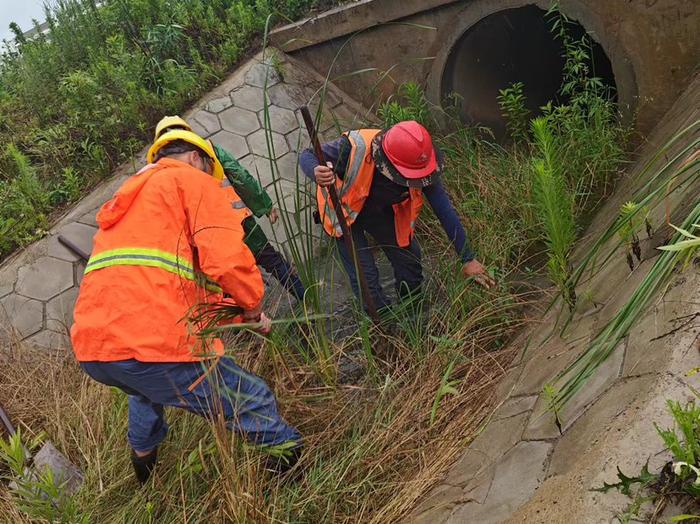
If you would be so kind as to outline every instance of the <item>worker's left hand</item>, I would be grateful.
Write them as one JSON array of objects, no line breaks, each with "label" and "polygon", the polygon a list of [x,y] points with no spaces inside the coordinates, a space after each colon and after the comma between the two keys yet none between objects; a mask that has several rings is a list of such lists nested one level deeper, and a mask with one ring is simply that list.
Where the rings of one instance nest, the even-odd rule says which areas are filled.
[{"label": "worker's left hand", "polygon": [[497,284],[495,281],[487,272],[485,267],[476,259],[472,259],[471,261],[465,263],[462,267],[462,274],[465,278],[474,277],[474,280],[484,288],[489,289]]},{"label": "worker's left hand", "polygon": [[271,224],[275,224],[279,217],[279,213],[278,209],[273,207],[270,212],[268,216]]},{"label": "worker's left hand", "polygon": [[259,323],[262,325],[257,330],[259,334],[265,335],[269,335],[272,329],[271,317],[268,317],[264,312],[260,314],[260,318]]}]

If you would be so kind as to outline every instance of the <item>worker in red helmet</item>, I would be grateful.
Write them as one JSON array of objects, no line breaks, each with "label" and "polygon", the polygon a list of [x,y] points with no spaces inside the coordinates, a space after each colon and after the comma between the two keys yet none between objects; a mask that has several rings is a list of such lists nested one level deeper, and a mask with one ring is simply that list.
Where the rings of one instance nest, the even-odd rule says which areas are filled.
[{"label": "worker in red helmet", "polygon": [[317,184],[318,215],[326,233],[337,239],[338,249],[355,295],[359,297],[359,286],[352,257],[342,240],[342,234],[326,188],[335,183],[348,222],[351,226],[354,245],[376,307],[380,309],[391,304],[380,286],[378,271],[368,245],[367,235],[372,236],[388,258],[393,268],[397,294],[401,300],[414,296],[420,292],[423,279],[420,248],[414,237],[415,225],[425,197],[429,202],[462,262],[462,274],[487,288],[495,284],[471,249],[464,229],[440,179],[443,168],[441,153],[434,148],[429,132],[416,121],[404,121],[385,131],[377,129],[362,129],[346,132],[339,139],[321,145],[328,165],[321,165],[313,150],[307,149],[300,154],[299,164],[304,173]]}]

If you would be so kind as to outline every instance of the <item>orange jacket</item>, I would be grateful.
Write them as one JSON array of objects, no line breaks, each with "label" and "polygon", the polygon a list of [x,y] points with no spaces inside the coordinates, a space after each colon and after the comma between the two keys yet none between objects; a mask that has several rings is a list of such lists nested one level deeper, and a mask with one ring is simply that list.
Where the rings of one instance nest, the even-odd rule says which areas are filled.
[{"label": "orange jacket", "polygon": [[134,359],[145,362],[174,362],[193,361],[223,353],[223,343],[218,339],[202,342],[196,335],[197,328],[186,321],[188,311],[197,304],[222,301],[224,291],[241,307],[251,310],[261,302],[264,291],[261,275],[252,254],[243,241],[242,221],[248,213],[245,209],[237,209],[231,204],[232,197],[238,198],[231,188],[221,191],[220,183],[205,173],[177,160],[165,158],[145,168],[125,182],[110,201],[101,208],[97,216],[99,229],[95,236],[93,252],[86,268],[74,314],[75,322],[71,330],[73,348],[78,361],[112,361]]},{"label": "orange jacket", "polygon": [[[343,179],[336,178],[336,188],[344,214],[349,225],[353,224],[361,211],[370,192],[372,181],[376,171],[376,166],[372,154],[372,141],[380,131],[376,129],[361,129],[345,133],[352,147],[349,157],[345,174]],[[421,188],[409,188],[409,198],[392,206],[394,211],[394,222],[397,245],[404,248],[409,245],[415,229],[415,222],[423,205],[422,192]],[[317,202],[320,216],[326,233],[334,237],[342,237],[342,230],[338,221],[327,190],[318,185],[317,192]]]}]

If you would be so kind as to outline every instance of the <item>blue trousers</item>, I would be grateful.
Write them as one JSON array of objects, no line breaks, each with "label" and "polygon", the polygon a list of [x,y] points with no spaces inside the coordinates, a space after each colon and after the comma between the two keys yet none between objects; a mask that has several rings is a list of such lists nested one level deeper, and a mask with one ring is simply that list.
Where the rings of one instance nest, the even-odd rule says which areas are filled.
[{"label": "blue trousers", "polygon": [[255,255],[256,262],[277,279],[284,287],[292,295],[299,301],[303,301],[304,297],[305,289],[303,284],[288,262],[268,241]]},{"label": "blue trousers", "polygon": [[[414,238],[407,247],[399,247],[396,240],[393,211],[389,208],[382,213],[361,214],[351,226],[353,240],[360,264],[366,277],[369,289],[376,307],[380,309],[389,305],[390,301],[385,295],[379,280],[379,273],[372,254],[368,244],[367,234],[371,235],[379,245],[391,264],[394,273],[396,290],[400,298],[419,291],[423,280],[420,249]],[[337,238],[337,245],[341,260],[348,275],[353,292],[359,298],[359,286],[352,255],[347,249],[343,238]]]},{"label": "blue trousers", "polygon": [[165,438],[168,428],[164,415],[164,406],[172,406],[182,408],[210,419],[221,413],[229,429],[239,433],[252,443],[265,446],[291,441],[302,442],[298,431],[284,421],[278,413],[274,394],[262,379],[236,365],[230,357],[222,357],[216,367],[191,392],[187,390],[205,371],[205,367],[200,362],[176,363],[149,363],[132,360],[109,362],[81,362],[82,369],[96,381],[119,388],[128,395],[129,420],[127,438],[133,449],[139,452],[147,452],[155,448]]}]

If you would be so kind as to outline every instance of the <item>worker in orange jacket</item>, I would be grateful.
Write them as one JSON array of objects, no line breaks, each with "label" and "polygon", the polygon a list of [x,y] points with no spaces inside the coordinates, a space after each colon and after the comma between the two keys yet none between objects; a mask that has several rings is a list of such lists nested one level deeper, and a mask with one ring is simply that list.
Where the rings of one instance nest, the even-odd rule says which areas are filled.
[{"label": "worker in orange jacket", "polygon": [[231,187],[222,192],[223,169],[210,143],[189,130],[176,130],[162,134],[148,151],[149,164],[126,182],[97,214],[98,227],[74,312],[75,322],[71,331],[73,350],[83,370],[96,381],[119,388],[128,394],[129,418],[128,440],[132,448],[132,461],[138,480],[144,484],[155,465],[158,446],[168,432],[163,406],[176,406],[206,417],[224,415],[228,426],[264,449],[285,449],[286,454],[270,453],[268,467],[281,473],[295,463],[301,450],[301,434],[280,417],[272,391],[262,379],[236,365],[232,358],[224,356],[222,340],[197,337],[197,328],[185,319],[194,306],[231,300],[242,309],[244,321],[263,323],[263,332],[269,332],[270,320],[262,313],[263,282],[253,255],[244,243],[242,221],[249,213],[230,204],[237,199]]}]

